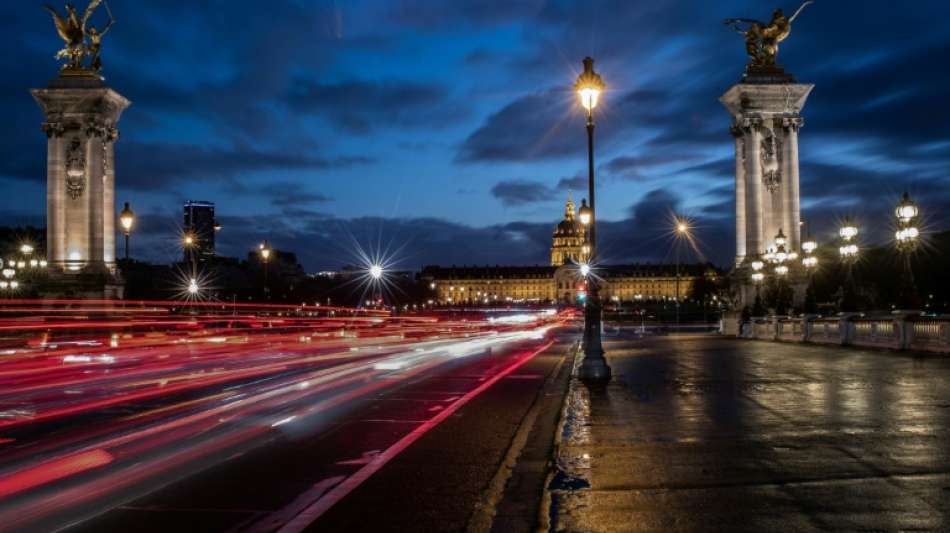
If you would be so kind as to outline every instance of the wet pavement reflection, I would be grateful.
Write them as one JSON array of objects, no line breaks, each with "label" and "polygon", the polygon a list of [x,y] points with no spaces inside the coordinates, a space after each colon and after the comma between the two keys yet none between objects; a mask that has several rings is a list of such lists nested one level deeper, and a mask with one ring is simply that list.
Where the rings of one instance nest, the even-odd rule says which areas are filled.
[{"label": "wet pavement reflection", "polygon": [[732,340],[719,337],[674,337],[616,340],[606,346],[615,378],[605,390],[591,390],[574,382],[568,401],[559,459],[566,485],[552,484],[551,529],[572,531],[950,531],[950,358],[819,346]]}]

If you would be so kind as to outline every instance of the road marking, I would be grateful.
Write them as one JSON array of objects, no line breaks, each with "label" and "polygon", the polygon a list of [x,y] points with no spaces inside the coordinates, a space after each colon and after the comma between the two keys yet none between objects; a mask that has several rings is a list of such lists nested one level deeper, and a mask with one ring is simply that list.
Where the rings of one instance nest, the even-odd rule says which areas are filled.
[{"label": "road marking", "polygon": [[[359,470],[324,494],[318,495],[316,500],[277,531],[281,533],[297,533],[303,531],[327,511],[395,457],[471,400],[478,396],[493,385],[516,370],[552,345],[554,341],[549,341],[536,350],[527,354],[494,376],[487,379],[477,387],[464,395],[452,404],[402,438]],[[285,508],[277,513],[285,515],[289,508]]]},{"label": "road marking", "polygon": [[297,514],[302,510],[305,510],[313,499],[318,499],[334,486],[338,485],[344,478],[343,476],[334,476],[320,481],[299,496],[287,506],[275,513],[270,514],[250,527],[247,531],[254,533],[272,531],[283,523]]}]

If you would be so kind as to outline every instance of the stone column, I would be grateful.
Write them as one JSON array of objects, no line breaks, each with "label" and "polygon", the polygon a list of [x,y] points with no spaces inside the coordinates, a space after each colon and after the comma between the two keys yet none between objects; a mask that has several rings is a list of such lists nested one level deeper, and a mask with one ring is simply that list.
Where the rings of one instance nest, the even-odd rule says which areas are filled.
[{"label": "stone column", "polygon": [[765,253],[764,228],[764,200],[761,158],[761,144],[762,140],[761,129],[761,118],[750,118],[748,122],[747,132],[744,140],[746,155],[745,175],[746,179],[746,251],[747,255],[757,256]]},{"label": "stone column", "polygon": [[744,133],[740,125],[734,123],[730,129],[735,141],[735,170],[736,174],[735,183],[736,188],[735,199],[736,231],[736,266],[740,265],[744,260],[747,253],[746,220],[746,181],[744,151]]},{"label": "stone column", "polygon": [[93,76],[53,79],[48,88],[30,91],[47,118],[42,127],[48,136],[47,177],[47,252],[51,276],[58,272],[67,277],[76,277],[75,281],[59,283],[67,290],[78,287],[72,294],[96,294],[95,285],[102,285],[103,294],[109,293],[118,281],[115,277],[115,225],[114,186],[115,182],[113,144],[117,134],[116,126],[124,109],[131,103]]},{"label": "stone column", "polygon": [[798,131],[804,121],[798,116],[783,119],[783,127],[785,132],[783,182],[787,207],[785,224],[788,228],[784,231],[788,237],[791,250],[800,250],[801,239],[800,224],[800,182],[798,144]]}]

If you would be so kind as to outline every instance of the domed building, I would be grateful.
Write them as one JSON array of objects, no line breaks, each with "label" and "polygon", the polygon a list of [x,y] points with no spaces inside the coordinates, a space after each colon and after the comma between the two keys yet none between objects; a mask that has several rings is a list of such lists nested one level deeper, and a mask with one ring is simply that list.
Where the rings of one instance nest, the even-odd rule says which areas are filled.
[{"label": "domed building", "polygon": [[[433,302],[442,305],[506,305],[522,303],[576,305],[586,297],[587,286],[577,264],[587,260],[586,232],[578,217],[573,200],[569,197],[566,204],[564,218],[556,227],[553,236],[550,266],[462,266],[442,267],[434,265],[424,267],[419,277],[433,292]],[[666,264],[598,265],[596,274],[600,280],[600,296],[605,301],[616,302],[663,301],[687,297],[695,280],[703,277],[714,279],[720,274],[709,264],[694,263],[677,266]]]},{"label": "domed building", "polygon": [[556,267],[568,264],[581,262],[586,258],[585,247],[585,228],[576,217],[575,204],[569,195],[565,210],[565,218],[557,225],[553,235],[553,242],[551,250],[551,265]]}]

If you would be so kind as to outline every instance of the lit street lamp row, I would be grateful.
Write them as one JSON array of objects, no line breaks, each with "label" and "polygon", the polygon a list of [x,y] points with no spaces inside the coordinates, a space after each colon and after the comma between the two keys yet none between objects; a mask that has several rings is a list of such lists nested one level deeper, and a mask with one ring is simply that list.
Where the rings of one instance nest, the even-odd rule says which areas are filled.
[{"label": "lit street lamp row", "polygon": [[[910,256],[916,250],[921,232],[917,225],[919,209],[906,192],[895,210],[898,228],[895,234],[897,248],[904,258],[904,272],[902,280],[902,293],[907,302],[912,301],[915,293],[913,286],[913,277],[910,267]],[[774,265],[773,271],[780,279],[789,273],[788,263],[794,261],[799,257],[796,251],[786,251],[787,240],[781,229],[774,239],[774,247],[770,247],[761,259],[756,259],[749,263],[752,271],[750,278],[758,286],[765,278],[764,270],[767,263]],[[860,254],[860,248],[856,241],[859,234],[859,227],[849,218],[845,218],[838,232],[840,243],[838,250],[842,263],[848,268],[847,272],[846,283],[851,283],[851,268]],[[818,246],[817,242],[808,238],[800,247],[804,255],[801,260],[802,266],[809,272],[814,271],[818,265],[818,259],[814,254]]]}]

